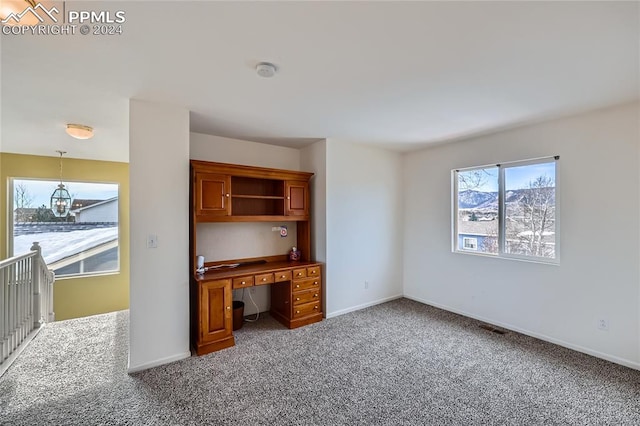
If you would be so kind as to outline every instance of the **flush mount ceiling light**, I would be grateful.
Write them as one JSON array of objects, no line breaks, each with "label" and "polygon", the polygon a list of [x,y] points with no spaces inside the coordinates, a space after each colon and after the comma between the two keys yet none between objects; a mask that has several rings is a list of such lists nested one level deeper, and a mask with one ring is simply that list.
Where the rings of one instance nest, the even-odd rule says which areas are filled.
[{"label": "flush mount ceiling light", "polygon": [[275,65],[271,63],[266,62],[262,62],[258,64],[257,63],[256,70],[257,74],[262,77],[267,78],[273,77],[277,71]]},{"label": "flush mount ceiling light", "polygon": [[93,128],[89,126],[77,124],[67,124],[66,132],[71,136],[77,139],[88,139],[93,137]]}]

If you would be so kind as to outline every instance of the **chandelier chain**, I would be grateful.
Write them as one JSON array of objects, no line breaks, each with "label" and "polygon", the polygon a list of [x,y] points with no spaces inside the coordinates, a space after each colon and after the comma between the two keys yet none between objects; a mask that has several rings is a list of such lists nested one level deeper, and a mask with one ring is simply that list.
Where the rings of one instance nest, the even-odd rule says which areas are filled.
[{"label": "chandelier chain", "polygon": [[60,184],[63,185],[62,180],[62,156],[67,152],[65,151],[57,150],[56,153],[57,151],[60,155],[60,164],[59,168],[60,180]]}]

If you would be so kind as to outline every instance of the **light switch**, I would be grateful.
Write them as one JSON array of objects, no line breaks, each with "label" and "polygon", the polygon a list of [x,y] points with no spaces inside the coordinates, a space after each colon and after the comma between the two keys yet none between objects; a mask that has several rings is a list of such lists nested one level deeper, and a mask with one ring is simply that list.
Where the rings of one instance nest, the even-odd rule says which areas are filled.
[{"label": "light switch", "polygon": [[157,248],[158,244],[158,240],[157,235],[155,235],[149,234],[147,238],[147,248]]}]

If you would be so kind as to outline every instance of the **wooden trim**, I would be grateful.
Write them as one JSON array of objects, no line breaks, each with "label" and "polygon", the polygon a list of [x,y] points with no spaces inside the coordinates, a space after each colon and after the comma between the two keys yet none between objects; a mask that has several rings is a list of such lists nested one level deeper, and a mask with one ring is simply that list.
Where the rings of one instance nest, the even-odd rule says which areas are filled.
[{"label": "wooden trim", "polygon": [[256,257],[252,258],[234,259],[217,261],[205,262],[205,266],[209,267],[227,264],[231,264],[247,262],[261,261],[263,260],[267,262],[267,263],[272,262],[279,262],[288,260],[288,255],[273,255],[275,256]]},{"label": "wooden trim", "polygon": [[196,216],[197,223],[216,222],[297,222],[309,220],[309,216],[292,216],[254,215],[249,216]]},{"label": "wooden trim", "polygon": [[191,165],[195,171],[211,172],[216,173],[222,173],[237,176],[260,178],[265,178],[283,180],[299,180],[308,181],[315,173],[294,171],[289,170],[268,168],[248,166],[223,163],[210,162],[197,160],[190,160]]},{"label": "wooden trim", "polygon": [[198,355],[202,355],[206,354],[223,349],[234,346],[235,344],[235,340],[233,335],[229,336],[229,337],[216,341],[210,343],[202,344],[196,344],[194,348],[194,352]]}]

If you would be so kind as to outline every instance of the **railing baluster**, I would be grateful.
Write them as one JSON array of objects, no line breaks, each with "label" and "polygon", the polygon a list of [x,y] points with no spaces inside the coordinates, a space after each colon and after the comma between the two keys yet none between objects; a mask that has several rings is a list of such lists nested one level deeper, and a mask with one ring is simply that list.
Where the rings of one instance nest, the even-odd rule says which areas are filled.
[{"label": "railing baluster", "polygon": [[38,243],[34,242],[29,253],[0,261],[0,375],[5,371],[24,345],[35,335],[34,331],[44,323],[54,320],[53,303],[53,284],[56,276],[49,270],[41,255],[41,249]]}]

